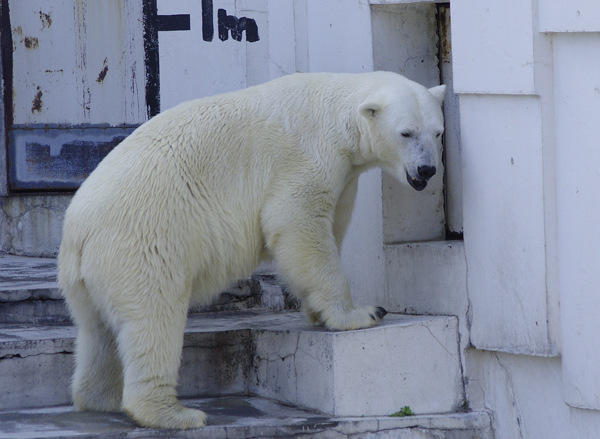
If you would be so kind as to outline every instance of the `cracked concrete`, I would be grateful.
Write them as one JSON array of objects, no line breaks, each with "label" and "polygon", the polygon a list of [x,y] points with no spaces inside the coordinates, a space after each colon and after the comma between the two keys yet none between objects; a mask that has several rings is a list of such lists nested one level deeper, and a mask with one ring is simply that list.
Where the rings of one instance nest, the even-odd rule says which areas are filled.
[{"label": "cracked concrete", "polygon": [[[453,411],[462,401],[460,368],[457,355],[447,355],[457,344],[457,320],[452,317],[428,317],[389,315],[376,327],[357,331],[332,332],[320,327],[309,326],[301,312],[274,313],[251,311],[191,314],[186,329],[180,376],[179,394],[185,396],[205,396],[220,393],[252,393],[337,416],[358,415],[372,416],[389,414],[406,404],[411,406],[415,413],[441,413]],[[0,324],[0,359],[0,375],[6,379],[6,392],[14,396],[3,402],[19,407],[31,407],[44,397],[44,387],[26,385],[28,376],[35,376],[51,387],[68,388],[73,365],[73,349],[76,328],[72,326],[52,326],[30,327],[24,325]],[[68,392],[64,391],[51,404],[68,403]],[[25,386],[28,395],[19,398]]]},{"label": "cracked concrete", "polygon": [[62,225],[65,211],[71,199],[71,195],[54,195],[52,196],[36,196],[0,197],[0,231],[1,247],[3,251],[11,254],[41,257],[53,257],[57,255],[62,235]]},{"label": "cracked concrete", "polygon": [[307,408],[317,408],[331,415],[374,415],[394,412],[393,408],[409,404],[418,412],[448,412],[463,404],[464,398],[458,351],[452,354],[458,346],[456,317],[427,317],[388,315],[379,326],[365,330],[342,332],[329,332],[309,327],[299,332],[270,327],[254,332],[254,375],[250,387],[251,392]]},{"label": "cracked concrete", "polygon": [[201,409],[208,414],[208,425],[202,429],[190,430],[162,430],[139,428],[122,413],[103,413],[75,412],[68,406],[13,412],[0,412],[0,438],[40,438],[44,437],[111,438],[208,438],[212,439],[239,438],[291,438],[314,439],[339,438],[357,439],[364,438],[439,439],[443,438],[462,439],[489,438],[489,417],[484,413],[418,416],[402,418],[376,417],[350,418],[332,418],[313,411],[308,411],[291,407],[263,398],[244,396],[226,396],[222,397],[188,400],[182,400],[184,405]]}]

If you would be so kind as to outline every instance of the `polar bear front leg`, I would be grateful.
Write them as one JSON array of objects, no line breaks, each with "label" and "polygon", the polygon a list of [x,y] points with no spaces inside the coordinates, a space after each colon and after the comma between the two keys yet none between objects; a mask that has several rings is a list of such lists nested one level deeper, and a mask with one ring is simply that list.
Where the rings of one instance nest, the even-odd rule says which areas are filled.
[{"label": "polar bear front leg", "polygon": [[359,175],[356,175],[349,181],[338,199],[336,206],[333,227],[333,231],[339,251],[341,249],[342,243],[350,222],[358,190],[358,183]]},{"label": "polar bear front leg", "polygon": [[274,256],[281,274],[291,290],[302,300],[302,307],[310,323],[320,323],[333,330],[348,330],[372,327],[387,313],[383,308],[371,306],[356,306],[352,302],[349,285],[340,260],[338,248],[332,232],[331,220],[325,215],[316,215],[304,212],[297,216],[278,223],[278,227],[271,229],[265,224],[267,245]]}]

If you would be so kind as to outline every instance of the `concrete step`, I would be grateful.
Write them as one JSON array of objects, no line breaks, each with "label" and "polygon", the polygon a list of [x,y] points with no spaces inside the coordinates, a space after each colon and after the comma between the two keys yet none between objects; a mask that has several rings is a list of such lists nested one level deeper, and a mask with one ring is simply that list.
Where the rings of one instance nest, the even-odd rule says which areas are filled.
[{"label": "concrete step", "polygon": [[[241,394],[262,396],[288,404],[325,413],[332,416],[379,416],[388,415],[408,405],[415,414],[451,413],[463,406],[463,386],[458,348],[457,318],[441,316],[406,316],[389,314],[376,328],[332,333],[320,327],[309,326],[300,312],[277,312],[239,311],[190,315],[187,325],[178,392],[181,397],[202,397]],[[73,348],[76,328],[72,326],[31,326],[15,324],[0,325],[0,375],[3,385],[0,410],[65,405],[70,403],[69,381],[73,370]]]},{"label": "concrete step", "polygon": [[[70,317],[65,303],[60,293],[56,279],[56,259],[28,257],[0,254],[0,323],[62,324],[70,322]],[[299,303],[279,285],[272,266],[264,265],[250,278],[240,280],[223,292],[210,306],[194,309],[190,312],[204,312],[260,308],[275,310],[299,310]]]},{"label": "concrete step", "polygon": [[201,409],[208,414],[208,425],[202,429],[190,430],[160,430],[139,428],[123,413],[104,413],[74,412],[71,407],[60,407],[0,412],[0,438],[95,438],[208,438],[212,439],[227,438],[287,438],[292,437],[300,439],[355,438],[387,439],[391,438],[412,439],[493,439],[489,416],[483,412],[397,417],[331,417],[312,411],[302,410],[260,397],[238,396],[183,400],[184,405]]},{"label": "concrete step", "polygon": [[67,309],[60,294],[56,280],[56,260],[49,258],[34,258],[0,254],[0,324],[9,322],[45,324],[52,323],[65,323],[70,321]]}]

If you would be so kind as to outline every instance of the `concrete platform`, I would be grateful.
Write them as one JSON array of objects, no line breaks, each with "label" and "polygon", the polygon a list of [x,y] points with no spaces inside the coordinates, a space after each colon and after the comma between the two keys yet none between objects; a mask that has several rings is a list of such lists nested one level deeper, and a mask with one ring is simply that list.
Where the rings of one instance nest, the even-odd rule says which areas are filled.
[{"label": "concrete platform", "polygon": [[[55,258],[44,258],[28,257],[0,254],[0,323],[25,323],[37,325],[63,324],[70,323],[70,317],[56,281],[57,271],[57,263]],[[274,265],[262,264],[251,277],[239,280],[220,294],[212,304],[190,310],[191,313],[233,310],[259,309],[272,310],[299,310],[299,301],[291,296],[277,281]]]},{"label": "concrete platform", "polygon": [[50,258],[34,258],[0,254],[0,322],[32,323],[36,324],[65,323],[70,321],[68,311],[60,294],[56,278],[56,259]]},{"label": "concrete platform", "polygon": [[414,416],[401,418],[387,417],[332,418],[318,413],[299,409],[261,398],[244,396],[223,397],[188,400],[182,401],[185,405],[201,409],[208,414],[208,424],[205,428],[193,430],[162,430],[139,428],[124,413],[107,413],[75,412],[69,406],[6,412],[0,412],[0,439],[73,438],[208,438],[212,439],[259,438],[287,438],[292,437],[301,439],[352,438],[365,438],[438,439],[442,438],[463,439],[491,439],[490,418],[486,413],[459,413],[447,415]]},{"label": "concrete platform", "polygon": [[[300,312],[263,312],[237,311],[193,315],[189,316],[185,336],[178,392],[181,397],[238,394],[255,394],[310,409],[316,409],[334,416],[370,416],[387,415],[408,404],[416,414],[454,412],[463,403],[463,386],[458,352],[457,323],[454,317],[389,315],[376,327],[364,330],[335,332],[308,325]],[[16,324],[0,325],[0,373],[4,385],[0,409],[29,408],[70,404],[69,382],[73,371],[73,350],[76,328],[72,326],[48,326],[34,327]]]}]

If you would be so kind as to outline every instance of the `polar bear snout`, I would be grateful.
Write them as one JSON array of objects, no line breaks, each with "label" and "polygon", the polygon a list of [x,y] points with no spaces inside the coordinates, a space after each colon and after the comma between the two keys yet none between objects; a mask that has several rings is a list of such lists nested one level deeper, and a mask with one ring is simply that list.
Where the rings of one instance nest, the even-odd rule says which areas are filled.
[{"label": "polar bear snout", "polygon": [[428,180],[436,174],[436,167],[428,165],[422,165],[417,168],[417,176],[412,177],[408,171],[406,173],[406,177],[408,182],[412,188],[420,192],[426,188]]},{"label": "polar bear snout", "polygon": [[423,166],[419,166],[417,170],[419,177],[423,179],[423,180],[427,180],[434,176],[436,173],[436,167],[434,166],[425,165]]},{"label": "polar bear snout", "polygon": [[413,187],[415,190],[420,191],[424,190],[427,185],[427,181],[425,180],[419,179],[415,177],[411,177],[411,175],[407,172],[406,171],[406,176],[407,180],[411,187]]}]

